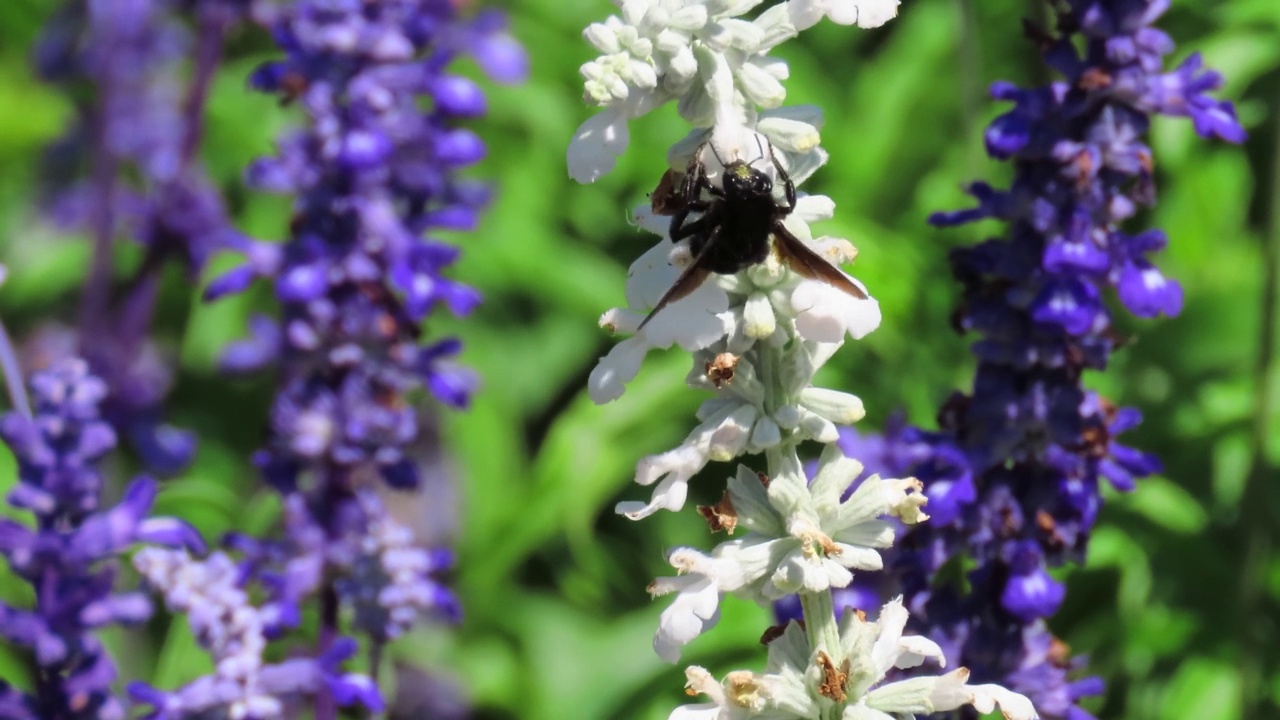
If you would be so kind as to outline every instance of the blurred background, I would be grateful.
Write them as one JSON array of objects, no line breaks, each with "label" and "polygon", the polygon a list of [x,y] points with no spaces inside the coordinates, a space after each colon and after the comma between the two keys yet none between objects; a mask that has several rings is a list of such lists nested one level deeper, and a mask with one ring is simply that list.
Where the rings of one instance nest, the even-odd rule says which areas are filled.
[{"label": "blurred background", "polygon": [[[600,312],[622,303],[626,266],[653,241],[625,220],[664,171],[663,153],[686,129],[670,107],[632,125],[632,145],[615,172],[591,187],[567,179],[563,153],[575,127],[593,111],[582,104],[578,66],[592,56],[580,30],[615,10],[606,0],[522,0],[507,4],[515,34],[532,55],[532,77],[523,87],[491,87],[491,113],[477,125],[491,152],[472,174],[494,181],[498,195],[480,230],[455,238],[466,249],[455,276],[483,291],[486,302],[471,318],[433,320],[429,333],[459,335],[484,385],[468,412],[437,412],[442,450],[428,496],[411,510],[432,538],[454,542],[460,557],[454,581],[467,615],[460,628],[426,627],[392,647],[396,659],[431,671],[431,691],[469,698],[473,718],[658,720],[685,699],[683,668],[663,664],[649,648],[663,600],[652,603],[643,588],[666,568],[663,551],[678,544],[707,548],[713,543],[693,508],[633,524],[612,514],[615,501],[648,497],[630,478],[638,457],[675,446],[692,426],[701,394],[683,387],[687,355],[654,354],[621,401],[598,408],[585,396],[587,373],[614,341],[595,325]],[[1147,417],[1125,442],[1160,455],[1168,469],[1127,496],[1111,495],[1084,567],[1063,568],[1070,592],[1052,626],[1109,686],[1092,706],[1101,719],[1166,720],[1280,717],[1280,552],[1272,552],[1278,517],[1269,494],[1280,466],[1280,369],[1275,360],[1275,299],[1279,254],[1280,1],[1274,0],[1176,0],[1161,26],[1179,43],[1174,62],[1197,50],[1228,79],[1225,90],[1252,136],[1243,148],[1202,141],[1185,122],[1159,121],[1152,132],[1160,199],[1134,226],[1162,226],[1171,244],[1158,262],[1186,288],[1186,309],[1179,318],[1119,324],[1132,342],[1091,385]],[[926,428],[951,388],[967,388],[972,368],[966,340],[951,332],[948,318],[959,293],[947,270],[947,250],[1000,230],[994,224],[938,232],[924,223],[929,212],[969,206],[961,185],[978,178],[1003,183],[1009,169],[984,158],[980,131],[1001,109],[985,96],[991,80],[1041,83],[1047,76],[1021,30],[1020,17],[1043,12],[1027,0],[905,0],[897,20],[874,32],[823,24],[776,52],[789,62],[788,102],[820,104],[827,118],[822,141],[832,160],[804,188],[836,200],[837,216],[816,231],[850,238],[861,251],[854,272],[881,301],[882,328],[839,353],[820,382],[862,395],[869,413],[859,428],[874,431],[895,411]],[[206,307],[180,270],[166,276],[158,325],[160,345],[178,365],[170,421],[198,432],[201,444],[194,465],[165,486],[157,511],[187,517],[211,539],[232,528],[261,532],[273,524],[278,507],[246,460],[264,436],[270,379],[226,381],[213,370],[220,348],[244,334],[248,314],[274,304],[265,288]],[[88,239],[55,230],[35,210],[41,149],[60,134],[73,113],[69,99],[34,80],[28,61],[31,44],[56,4],[51,0],[6,0],[0,4],[0,260],[10,271],[0,295],[0,315],[18,337],[28,337],[50,320],[71,321],[89,254]],[[246,75],[272,52],[268,39],[255,29],[232,37],[229,61],[215,81],[203,157],[243,231],[274,240],[286,234],[290,200],[247,192],[240,174],[295,118],[295,110],[246,89]],[[197,675],[206,661],[181,623],[159,617],[141,632],[111,636],[127,676],[150,676],[155,685],[171,688]],[[684,660],[716,672],[764,664],[758,637],[771,620],[767,610],[729,599],[720,628],[689,645]],[[729,468],[721,464],[693,482],[691,504],[717,498]],[[0,645],[0,676],[19,677],[23,663]],[[120,265],[137,262],[136,249],[120,244]],[[12,458],[5,457],[0,487],[12,482]],[[236,262],[217,258],[204,280]],[[126,457],[113,475],[122,482],[131,470]],[[0,596],[13,589],[0,569]]]}]

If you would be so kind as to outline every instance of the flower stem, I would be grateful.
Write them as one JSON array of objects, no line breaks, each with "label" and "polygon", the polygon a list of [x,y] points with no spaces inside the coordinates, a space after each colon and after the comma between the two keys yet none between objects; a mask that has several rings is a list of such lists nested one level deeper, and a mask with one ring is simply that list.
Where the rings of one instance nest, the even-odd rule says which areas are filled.
[{"label": "flower stem", "polygon": [[[339,597],[331,582],[326,584],[321,593],[321,614],[317,657],[323,656],[332,646],[337,639],[338,627]],[[336,720],[338,713],[336,702],[331,692],[321,688],[315,695],[315,720]]]}]

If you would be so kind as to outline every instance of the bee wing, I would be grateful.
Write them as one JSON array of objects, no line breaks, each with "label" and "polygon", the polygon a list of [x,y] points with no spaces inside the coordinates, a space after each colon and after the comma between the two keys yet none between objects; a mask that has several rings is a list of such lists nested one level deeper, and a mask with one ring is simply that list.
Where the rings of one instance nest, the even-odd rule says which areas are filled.
[{"label": "bee wing", "polygon": [[782,222],[778,221],[774,226],[775,247],[781,259],[794,271],[801,276],[826,283],[858,299],[867,299],[868,295],[840,270],[811,249],[786,229]]},{"label": "bee wing", "polygon": [[715,228],[710,234],[706,243],[700,252],[682,272],[673,284],[663,295],[651,311],[637,328],[637,332],[641,329],[660,311],[670,304],[687,296],[699,287],[711,273],[703,266],[709,251],[719,240],[721,234],[719,228]]}]

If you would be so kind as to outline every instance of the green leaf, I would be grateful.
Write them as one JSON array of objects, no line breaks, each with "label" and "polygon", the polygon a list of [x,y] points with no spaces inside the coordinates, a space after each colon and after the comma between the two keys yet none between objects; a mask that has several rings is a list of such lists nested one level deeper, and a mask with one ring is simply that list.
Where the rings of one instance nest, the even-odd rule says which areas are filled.
[{"label": "green leaf", "polygon": [[1193,534],[1203,531],[1208,519],[1207,513],[1198,500],[1183,488],[1173,483],[1165,477],[1151,477],[1139,481],[1136,490],[1127,496],[1126,509],[1146,517],[1156,524],[1160,526],[1181,534]]}]

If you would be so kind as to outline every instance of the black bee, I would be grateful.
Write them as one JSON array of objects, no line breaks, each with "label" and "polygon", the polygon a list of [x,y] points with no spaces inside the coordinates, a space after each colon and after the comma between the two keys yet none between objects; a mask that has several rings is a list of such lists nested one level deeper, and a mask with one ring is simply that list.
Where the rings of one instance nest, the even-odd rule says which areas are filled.
[{"label": "black bee", "polygon": [[[785,205],[778,205],[773,196],[773,182],[767,175],[741,159],[724,164],[721,187],[717,187],[708,180],[705,166],[700,159],[703,144],[688,165],[678,192],[675,188],[675,174],[669,169],[651,195],[653,212],[672,215],[669,233],[672,243],[688,238],[693,259],[640,325],[640,329],[667,305],[688,295],[700,286],[710,273],[732,274],[765,260],[770,252],[770,236],[780,259],[799,275],[826,283],[860,299],[868,298],[866,293],[841,272],[797,238],[784,226],[783,219],[795,210],[796,188],[770,148],[769,156],[785,188]],[[703,213],[695,221],[686,222],[691,212]],[[702,199],[704,190],[712,196],[711,200]]]}]

